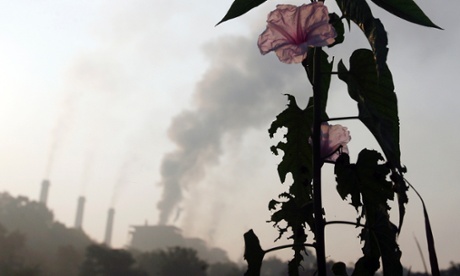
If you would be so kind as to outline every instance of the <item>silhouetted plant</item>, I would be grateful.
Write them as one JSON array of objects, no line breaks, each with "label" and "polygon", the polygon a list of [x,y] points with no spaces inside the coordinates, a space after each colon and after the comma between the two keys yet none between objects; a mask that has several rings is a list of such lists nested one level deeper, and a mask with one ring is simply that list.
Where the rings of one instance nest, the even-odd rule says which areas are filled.
[{"label": "silhouetted plant", "polygon": [[[294,256],[288,264],[288,275],[298,275],[303,259],[302,253],[306,247],[312,247],[316,250],[318,275],[323,276],[327,275],[324,228],[331,224],[349,224],[362,228],[360,238],[363,245],[363,256],[357,261],[352,275],[374,275],[381,265],[385,276],[402,275],[401,252],[396,241],[404,221],[405,207],[408,201],[407,191],[411,185],[404,177],[406,170],[400,159],[399,122],[397,101],[391,72],[387,64],[388,44],[387,33],[381,21],[373,16],[371,9],[366,0],[335,0],[342,14],[329,14],[323,0],[313,1],[309,4],[299,6],[280,4],[268,16],[266,30],[259,36],[258,43],[261,54],[275,52],[280,61],[286,63],[301,63],[312,86],[313,94],[304,110],[299,108],[294,97],[288,94],[288,107],[277,116],[269,129],[271,139],[280,128],[287,130],[283,140],[270,149],[276,155],[283,151],[282,160],[277,169],[282,183],[286,182],[288,173],[293,178],[288,190],[269,202],[269,209],[272,213],[271,222],[279,229],[279,239],[287,233],[293,244],[263,250],[257,237],[252,230],[245,234],[245,257],[248,263],[247,275],[259,275],[263,259],[267,252],[288,247],[294,251]],[[325,163],[333,163],[337,182],[337,190],[343,200],[351,200],[351,205],[357,210],[357,221],[327,221],[322,204],[321,169]],[[347,129],[339,125],[331,126],[328,122],[341,119],[356,119],[361,121],[378,142],[384,154],[364,148],[359,154],[356,163],[351,163],[347,148],[350,137]],[[368,41],[370,49],[357,49],[351,54],[348,69],[341,59],[336,65],[322,47],[335,47],[344,41],[344,23],[354,22],[361,30]],[[358,116],[329,118],[326,111],[329,88],[332,76],[336,76],[347,85],[349,95],[357,104]],[[392,14],[410,22],[424,26],[438,28],[412,0],[371,0],[377,5]],[[234,0],[228,12],[218,24],[237,17],[262,4],[267,0]],[[432,275],[439,275],[433,237],[426,209],[422,199]],[[397,225],[390,220],[388,203],[393,200],[397,201],[399,209],[399,221]],[[347,275],[346,266],[338,262],[331,270],[336,275]],[[308,244],[307,229],[313,233],[315,242]]]}]

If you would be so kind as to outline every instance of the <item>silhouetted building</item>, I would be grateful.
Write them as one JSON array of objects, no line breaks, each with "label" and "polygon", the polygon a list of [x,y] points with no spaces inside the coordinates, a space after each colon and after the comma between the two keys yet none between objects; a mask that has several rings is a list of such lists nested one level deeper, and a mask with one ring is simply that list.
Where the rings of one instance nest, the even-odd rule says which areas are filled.
[{"label": "silhouetted building", "polygon": [[211,263],[224,262],[228,262],[229,260],[226,252],[219,248],[209,248],[204,240],[197,238],[185,238],[182,234],[180,229],[174,226],[160,225],[146,225],[134,226],[130,226],[133,228],[130,232],[131,236],[131,241],[130,248],[146,252],[160,249],[164,250],[171,247],[176,247],[191,248],[197,251],[199,257]]},{"label": "silhouetted building", "polygon": [[151,226],[153,225],[147,225],[135,226],[130,226],[134,229],[130,232],[131,236],[131,247],[143,251],[149,251],[157,249],[164,249],[168,247],[179,246],[183,247],[186,245],[183,237],[179,228],[173,226],[159,225]]}]

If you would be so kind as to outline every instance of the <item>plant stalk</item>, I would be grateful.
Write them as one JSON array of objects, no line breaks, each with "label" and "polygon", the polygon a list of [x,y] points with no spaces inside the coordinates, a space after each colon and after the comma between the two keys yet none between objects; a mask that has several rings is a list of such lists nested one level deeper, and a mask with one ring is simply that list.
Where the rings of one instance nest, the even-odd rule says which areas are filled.
[{"label": "plant stalk", "polygon": [[315,226],[315,244],[318,272],[318,276],[326,276],[325,243],[325,235],[324,231],[325,225],[325,221],[323,215],[322,197],[321,188],[321,168],[322,166],[320,145],[321,141],[321,102],[321,70],[320,66],[321,62],[321,48],[318,47],[314,49],[313,74],[314,117],[312,138],[313,146],[313,197]]}]

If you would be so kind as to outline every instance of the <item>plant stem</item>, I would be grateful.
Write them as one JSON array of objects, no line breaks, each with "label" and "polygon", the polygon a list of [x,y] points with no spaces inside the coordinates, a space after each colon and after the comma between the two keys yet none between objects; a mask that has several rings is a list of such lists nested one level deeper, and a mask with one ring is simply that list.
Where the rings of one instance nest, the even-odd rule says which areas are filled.
[{"label": "plant stem", "polygon": [[329,221],[325,223],[325,225],[338,224],[345,224],[352,225],[356,227],[358,227],[369,228],[366,225],[354,222],[346,221]]},{"label": "plant stem", "polygon": [[321,48],[314,48],[313,75],[314,116],[312,140],[313,144],[313,201],[314,205],[315,231],[315,244],[318,272],[318,276],[326,276],[325,245],[325,237],[324,233],[325,223],[323,213],[321,187],[321,169],[322,165],[320,147],[321,123],[321,86],[320,88],[321,80],[320,68],[321,58]]},{"label": "plant stem", "polygon": [[[264,251],[265,254],[270,252],[279,250],[289,248],[291,248],[296,245],[294,244],[287,244],[289,245],[284,245],[271,248]],[[305,243],[301,245],[304,245],[302,246],[311,247],[316,247],[313,244]]]},{"label": "plant stem", "polygon": [[349,116],[345,117],[341,117],[329,118],[327,121],[345,120],[348,120],[359,119],[359,116]]}]

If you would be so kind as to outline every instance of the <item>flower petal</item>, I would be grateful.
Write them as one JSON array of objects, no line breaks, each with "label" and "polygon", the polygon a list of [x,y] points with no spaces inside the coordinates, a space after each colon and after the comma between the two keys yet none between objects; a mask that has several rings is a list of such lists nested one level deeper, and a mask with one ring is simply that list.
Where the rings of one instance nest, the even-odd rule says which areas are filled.
[{"label": "flower petal", "polygon": [[261,54],[266,54],[271,51],[274,51],[280,60],[285,63],[300,63],[306,58],[308,47],[317,47],[329,45],[335,41],[336,33],[331,24],[329,24],[329,18],[327,9],[322,2],[315,2],[307,5],[303,5],[299,7],[291,5],[277,5],[277,9],[269,13],[267,20],[267,29],[258,37],[258,44]]}]

